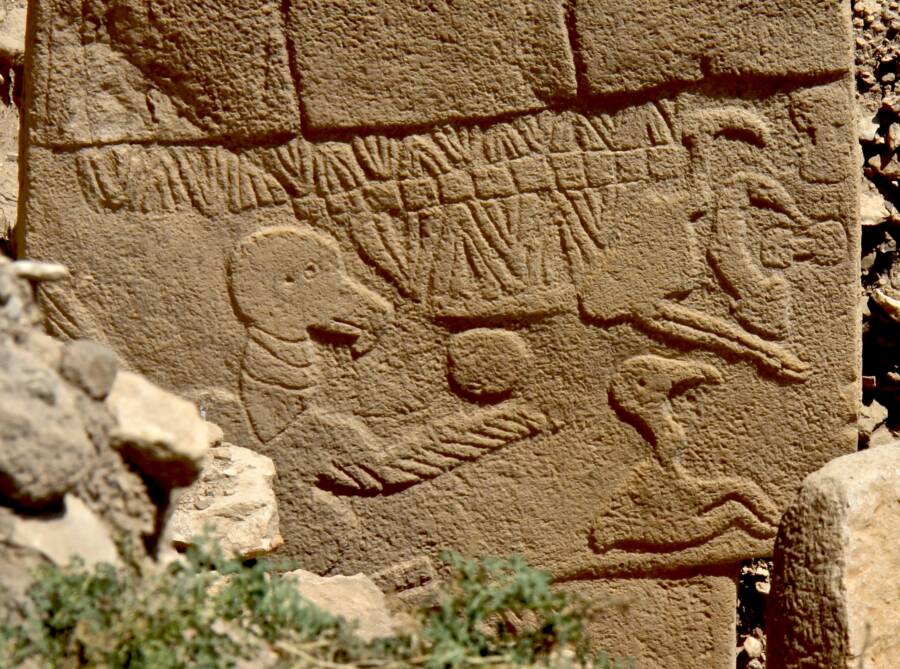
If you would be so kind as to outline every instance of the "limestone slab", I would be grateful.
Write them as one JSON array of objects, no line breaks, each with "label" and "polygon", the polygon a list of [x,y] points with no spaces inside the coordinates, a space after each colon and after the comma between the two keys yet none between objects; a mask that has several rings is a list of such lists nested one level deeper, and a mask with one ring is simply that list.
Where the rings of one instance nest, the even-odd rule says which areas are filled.
[{"label": "limestone slab", "polygon": [[882,669],[895,666],[900,655],[900,617],[897,613],[900,589],[896,576],[900,563],[900,548],[896,542],[900,529],[900,446],[896,442],[838,458],[808,477],[785,514],[776,544],[769,640],[770,662],[776,669],[813,666]]},{"label": "limestone slab", "polygon": [[289,3],[287,29],[301,82],[301,97],[311,128],[327,128],[420,125],[449,120],[487,117],[542,108],[557,100],[575,97],[575,70],[565,22],[565,3],[560,0],[545,0],[541,2],[477,0],[463,3],[441,2],[432,3],[396,2],[389,0],[327,0]]},{"label": "limestone slab", "polygon": [[[69,337],[102,336],[127,365],[195,399],[231,438],[274,459],[284,553],[319,573],[407,573],[406,565],[432,564],[445,547],[469,554],[520,554],[577,590],[641,579],[650,594],[667,579],[726,577],[741,559],[771,553],[779,517],[806,474],[856,445],[855,411],[859,388],[857,170],[849,54],[833,68],[798,61],[795,69],[734,41],[735,55],[768,66],[688,79],[666,69],[667,87],[619,82],[613,100],[593,95],[585,16],[606,5],[527,3],[566,21],[538,31],[545,46],[560,35],[584,81],[577,97],[553,57],[525,75],[513,65],[531,58],[519,20],[524,3],[432,4],[332,3],[287,3],[284,18],[305,128],[294,136],[256,140],[97,144],[56,150],[32,144],[28,148],[25,250],[30,256],[64,261],[73,273],[70,285],[41,288],[51,330]],[[823,4],[814,18],[825,39],[850,40],[843,9]],[[751,28],[783,35],[785,16],[761,12]],[[729,3],[705,2],[696,11],[722,24],[729,15]],[[731,610],[732,588],[708,586],[717,611]],[[642,22],[643,5],[625,3],[619,16]],[[711,648],[707,633],[693,630],[684,643]],[[664,60],[667,47],[651,39],[647,53]]]},{"label": "limestone slab", "polygon": [[35,98],[29,108],[27,126],[33,143],[58,146],[130,141],[256,138],[291,133],[299,127],[299,108],[291,81],[278,3],[274,0],[226,0],[218,3],[189,0],[39,0],[33,3],[35,29],[30,68]]},{"label": "limestone slab", "polygon": [[699,81],[709,76],[759,75],[786,79],[807,75],[820,76],[846,72],[853,60],[848,36],[850,23],[849,6],[839,0],[818,0],[802,3],[786,3],[779,0],[759,0],[749,3],[738,0],[715,0],[704,2],[688,0],[653,0],[631,3],[614,0],[575,0],[575,28],[588,91],[600,94],[631,93],[651,88]]}]

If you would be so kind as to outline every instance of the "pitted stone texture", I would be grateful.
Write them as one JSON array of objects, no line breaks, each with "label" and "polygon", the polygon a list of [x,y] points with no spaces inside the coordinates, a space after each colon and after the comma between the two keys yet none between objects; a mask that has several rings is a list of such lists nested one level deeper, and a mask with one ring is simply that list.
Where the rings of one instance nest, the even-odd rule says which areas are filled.
[{"label": "pitted stone texture", "polygon": [[118,360],[114,352],[104,345],[85,340],[70,342],[63,351],[60,370],[62,376],[97,400],[104,400],[112,388],[118,368]]},{"label": "pitted stone texture", "polygon": [[619,666],[651,669],[675,667],[689,669],[735,669],[735,603],[737,599],[737,585],[730,569],[726,568],[709,575],[683,575],[671,578],[658,578],[584,581],[560,586],[574,595],[587,597],[598,605],[598,610],[586,624],[586,631],[594,647],[603,650],[619,659]]},{"label": "pitted stone texture", "polygon": [[27,351],[17,346],[0,342],[0,495],[16,506],[27,509],[39,509],[57,504],[78,482],[90,466],[95,456],[95,451],[82,424],[76,393],[63,382],[54,371]]},{"label": "pitted stone texture", "polygon": [[[546,55],[570,48],[562,25],[573,29],[576,61],[588,64],[588,42],[579,45],[586,5],[550,3],[417,3],[285,2],[285,19],[306,120],[304,136],[231,141],[119,143],[57,150],[31,145],[28,152],[25,250],[31,257],[60,259],[72,268],[72,286],[42,289],[51,328],[73,338],[100,331],[129,367],[150,372],[155,382],[199,399],[207,416],[223,417],[228,439],[273,458],[284,554],[316,572],[369,574],[436,558],[444,547],[470,554],[518,554],[585,592],[595,579],[649,580],[648,593],[687,573],[705,573],[772,550],[778,519],[805,475],[855,447],[858,382],[858,166],[849,55],[833,69],[800,58],[791,70],[777,47],[763,54],[722,29],[727,57],[761,65],[688,80],[667,69],[664,86],[623,80],[611,97],[593,96],[588,71],[579,96],[557,65],[519,65],[536,30]],[[849,41],[844,7],[821,4],[813,22],[829,50],[833,34]],[[651,65],[672,53],[659,34],[684,24],[659,22],[644,31]],[[790,33],[781,10],[755,13],[747,34]],[[734,20],[734,3],[711,1],[693,5],[715,27]],[[625,32],[648,17],[641,2],[615,7]],[[708,632],[691,628],[684,645],[709,648]],[[721,612],[727,589],[715,587],[706,601]],[[697,46],[717,53],[704,32]]]},{"label": "pitted stone texture", "polygon": [[566,29],[564,3],[560,0],[529,2],[525,0],[415,3],[386,0],[317,0],[312,2],[292,1],[289,6],[287,27],[302,84],[300,94],[309,124],[315,128],[368,127],[429,124],[448,120],[482,118],[542,108],[555,101],[576,97],[575,71]]},{"label": "pitted stone texture", "polygon": [[179,494],[177,502],[168,522],[167,530],[170,540],[179,548],[187,547],[210,529],[209,537],[217,542],[225,556],[245,559],[270,553],[283,544],[279,529],[278,507],[273,485],[276,473],[271,459],[247,449],[229,444],[223,444],[209,451],[199,479]]},{"label": "pitted stone texture", "polygon": [[775,568],[768,630],[769,664],[776,669],[799,669],[806,667],[889,669],[895,667],[900,657],[900,617],[897,613],[897,603],[900,599],[900,546],[896,543],[900,532],[900,444],[892,443],[836,459],[806,479],[801,490],[783,517],[775,550]]},{"label": "pitted stone texture", "polygon": [[32,143],[61,146],[123,141],[200,139],[212,137],[255,138],[295,132],[299,126],[299,109],[288,69],[287,55],[279,12],[280,3],[273,0],[231,0],[216,3],[191,0],[88,0],[38,0],[32,9],[36,13],[32,72],[36,97],[27,121]]},{"label": "pitted stone texture", "polygon": [[[633,92],[676,83],[697,82],[708,76],[758,75],[789,78],[798,75],[825,75],[847,72],[852,64],[849,6],[839,0],[815,0],[801,4],[770,0],[749,3],[738,0],[715,0],[704,2],[689,0],[645,0],[639,3],[622,2],[618,0],[575,0],[575,24],[581,59],[585,66],[585,82],[590,92],[600,94]],[[815,35],[814,47],[808,40]]]}]

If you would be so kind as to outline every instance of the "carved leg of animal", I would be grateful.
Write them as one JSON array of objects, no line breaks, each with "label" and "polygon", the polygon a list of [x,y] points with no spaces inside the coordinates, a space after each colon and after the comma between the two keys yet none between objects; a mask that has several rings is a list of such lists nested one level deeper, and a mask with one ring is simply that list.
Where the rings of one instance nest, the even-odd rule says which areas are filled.
[{"label": "carved leg of animal", "polygon": [[325,456],[319,476],[320,484],[338,494],[360,495],[397,492],[407,487],[432,479],[467,462],[476,460],[490,452],[550,429],[550,421],[540,410],[523,401],[511,400],[498,406],[471,411],[443,418],[411,434],[391,447],[382,449],[377,440],[358,420],[344,416],[334,417],[319,415],[304,421],[313,424],[305,431],[315,435]]},{"label": "carved leg of animal", "polygon": [[726,477],[714,479],[703,479],[695,477],[690,477],[691,485],[698,498],[703,500],[703,507],[698,511],[702,514],[712,510],[730,502],[735,502],[744,506],[756,517],[761,524],[774,528],[778,525],[779,513],[770,498],[756,483],[748,479],[733,477]]},{"label": "carved leg of animal", "polygon": [[756,538],[768,538],[776,534],[777,512],[765,493],[752,481],[734,477],[705,480],[695,477],[679,466],[664,465],[651,458],[637,466],[621,487],[609,497],[605,507],[601,509],[591,540],[594,550],[601,553],[616,549],[642,551],[674,551],[703,544],[735,524]]},{"label": "carved leg of animal", "polygon": [[751,334],[723,320],[673,302],[661,301],[655,305],[653,312],[639,315],[639,324],[650,330],[663,335],[675,337],[712,350],[723,349],[744,357],[749,357],[774,374],[792,380],[805,380],[811,372],[810,366],[779,345]]}]

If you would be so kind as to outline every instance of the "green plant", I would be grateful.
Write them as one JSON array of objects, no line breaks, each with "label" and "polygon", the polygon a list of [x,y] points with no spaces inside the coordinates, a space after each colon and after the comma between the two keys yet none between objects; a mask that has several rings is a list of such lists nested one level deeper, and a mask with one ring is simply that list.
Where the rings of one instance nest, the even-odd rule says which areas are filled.
[{"label": "green plant", "polygon": [[573,647],[579,659],[587,657],[583,634],[583,620],[588,608],[565,594],[551,590],[549,574],[529,567],[520,557],[503,560],[495,558],[469,559],[450,553],[442,556],[454,571],[437,608],[426,616],[423,635],[432,645],[429,667],[462,667],[471,656],[502,656],[517,664],[530,664],[547,657],[560,648]]},{"label": "green plant", "polygon": [[582,621],[591,613],[586,605],[550,588],[549,575],[529,567],[520,558],[470,560],[454,554],[445,556],[451,574],[434,608],[414,612],[415,625],[405,635],[364,644],[347,623],[322,611],[299,595],[297,588],[278,572],[288,566],[259,562],[251,566],[223,559],[202,540],[180,560],[161,570],[145,571],[134,565],[122,569],[102,564],[90,570],[77,561],[65,568],[45,566],[38,569],[25,601],[0,611],[0,668],[15,667],[27,659],[48,668],[163,669],[236,667],[244,659],[247,667],[266,666],[279,668],[422,667],[426,669],[458,669],[483,665],[520,666],[537,663],[619,669],[607,656],[587,654]]}]

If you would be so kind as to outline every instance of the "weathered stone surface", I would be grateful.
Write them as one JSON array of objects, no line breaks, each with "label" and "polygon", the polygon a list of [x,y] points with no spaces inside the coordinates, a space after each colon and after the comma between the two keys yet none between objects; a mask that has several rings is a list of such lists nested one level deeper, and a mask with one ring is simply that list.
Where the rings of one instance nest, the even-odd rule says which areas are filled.
[{"label": "weathered stone surface", "polygon": [[900,445],[895,443],[838,458],[808,477],[783,518],[775,548],[775,564],[769,626],[769,665],[777,669],[816,667],[886,669],[895,667],[900,656],[900,616],[896,615],[900,592],[897,574],[900,567],[900,546],[896,543],[900,532]]},{"label": "weathered stone surface", "polygon": [[42,315],[34,300],[34,293],[32,285],[12,270],[18,263],[9,261],[5,256],[0,255],[0,338],[20,341],[30,336],[35,330],[42,320]]},{"label": "weathered stone surface", "polygon": [[300,94],[310,126],[317,128],[368,127],[426,124],[450,120],[479,118],[543,108],[554,101],[573,98],[576,94],[575,71],[566,28],[564,3],[560,0],[545,0],[541,2],[477,0],[464,3],[402,3],[389,0],[322,0],[313,2],[290,2],[286,27],[302,83]]},{"label": "weathered stone surface", "polygon": [[47,145],[84,145],[99,142],[200,139],[210,137],[249,138],[290,133],[299,127],[299,106],[291,84],[278,4],[275,0],[232,0],[216,3],[187,0],[153,0],[145,3],[126,0],[39,0],[32,5],[36,15],[32,72],[36,97],[27,120],[32,142]]},{"label": "weathered stone surface", "polygon": [[635,667],[652,669],[674,667],[696,669],[735,667],[735,603],[737,599],[736,579],[724,569],[711,575],[611,580],[596,580],[563,584],[564,588],[575,594],[588,597],[598,605],[597,615],[587,622],[586,630],[595,647],[623,658],[622,666],[629,667],[624,658],[632,658]]},{"label": "weathered stone surface", "polygon": [[125,463],[118,453],[105,444],[92,466],[79,483],[74,492],[106,525],[111,535],[117,542],[126,541],[133,547],[139,547],[157,532],[157,521],[160,510],[141,476]]},{"label": "weathered stone surface", "polygon": [[118,360],[114,352],[104,345],[85,340],[80,340],[69,343],[63,352],[60,369],[62,376],[97,400],[103,400],[110,392],[118,370]]},{"label": "weathered stone surface", "polygon": [[106,402],[117,423],[110,436],[110,444],[144,473],[166,486],[180,486],[189,484],[199,472],[203,458],[217,435],[213,427],[201,419],[196,407],[192,403],[162,389],[137,374],[122,370],[117,376]]},{"label": "weathered stone surface", "polygon": [[24,349],[0,342],[0,496],[22,508],[40,508],[58,503],[66,492],[74,487],[90,465],[96,454],[81,422],[75,395],[53,371]]},{"label": "weathered stone surface", "polygon": [[748,3],[737,0],[716,0],[698,3],[692,0],[644,0],[638,4],[611,0],[575,0],[575,23],[581,58],[586,67],[585,82],[593,94],[633,92],[674,83],[697,82],[708,76],[760,75],[787,78],[799,75],[827,75],[846,72],[853,62],[849,39],[849,7],[839,0],[814,0],[801,5],[773,0],[764,0]]},{"label": "weathered stone surface", "polygon": [[88,567],[100,563],[120,565],[121,560],[107,529],[98,517],[79,499],[72,495],[67,495],[64,500],[63,511],[55,516],[20,516],[0,507],[0,543],[37,552],[56,565],[65,566],[78,556]]},{"label": "weathered stone surface", "polygon": [[216,541],[225,555],[231,557],[249,558],[272,552],[284,543],[279,531],[278,507],[274,489],[275,469],[271,459],[248,449],[228,444],[223,444],[209,451],[199,479],[179,494],[177,503],[168,521],[167,531],[172,542],[179,547],[191,545],[195,537],[203,535],[211,528],[210,537]]},{"label": "weathered stone surface", "polygon": [[[686,29],[681,19],[646,26],[653,7],[663,19],[681,10],[631,2],[607,8],[623,25],[603,28],[605,3],[435,3],[433,12],[409,3],[285,2],[284,23],[305,124],[301,134],[197,141],[99,142],[89,146],[28,146],[24,251],[31,257],[60,259],[73,271],[71,285],[41,288],[52,330],[74,339],[102,332],[126,365],[196,399],[208,416],[223,417],[227,438],[273,458],[285,553],[313,571],[381,573],[452,548],[471,554],[516,552],[586,593],[635,586],[647,601],[687,573],[699,575],[717,633],[691,626],[673,666],[696,667],[687,660],[701,647],[712,668],[730,630],[721,612],[734,609],[726,572],[742,559],[771,552],[779,516],[806,474],[855,447],[858,387],[858,165],[846,12],[836,4],[816,3],[794,13],[765,1],[734,38],[745,5],[711,0],[692,10],[723,35],[721,45],[704,33],[679,52],[663,37]],[[613,620],[610,634],[650,664],[657,620],[649,613],[632,627]],[[615,67],[596,54],[602,36],[613,42],[643,25],[634,46],[646,52],[646,67],[630,66],[625,45]],[[681,66],[705,50],[711,55],[699,78]],[[809,49],[794,33],[814,29],[824,51]],[[578,62],[582,81],[576,95],[567,66]],[[51,25],[38,15],[38,33]]]},{"label": "weathered stone surface", "polygon": [[370,578],[363,574],[324,577],[299,569],[285,574],[285,578],[295,581],[301,595],[323,610],[356,625],[356,634],[365,641],[392,636],[395,632],[395,622],[388,608],[385,595],[373,582]]}]

